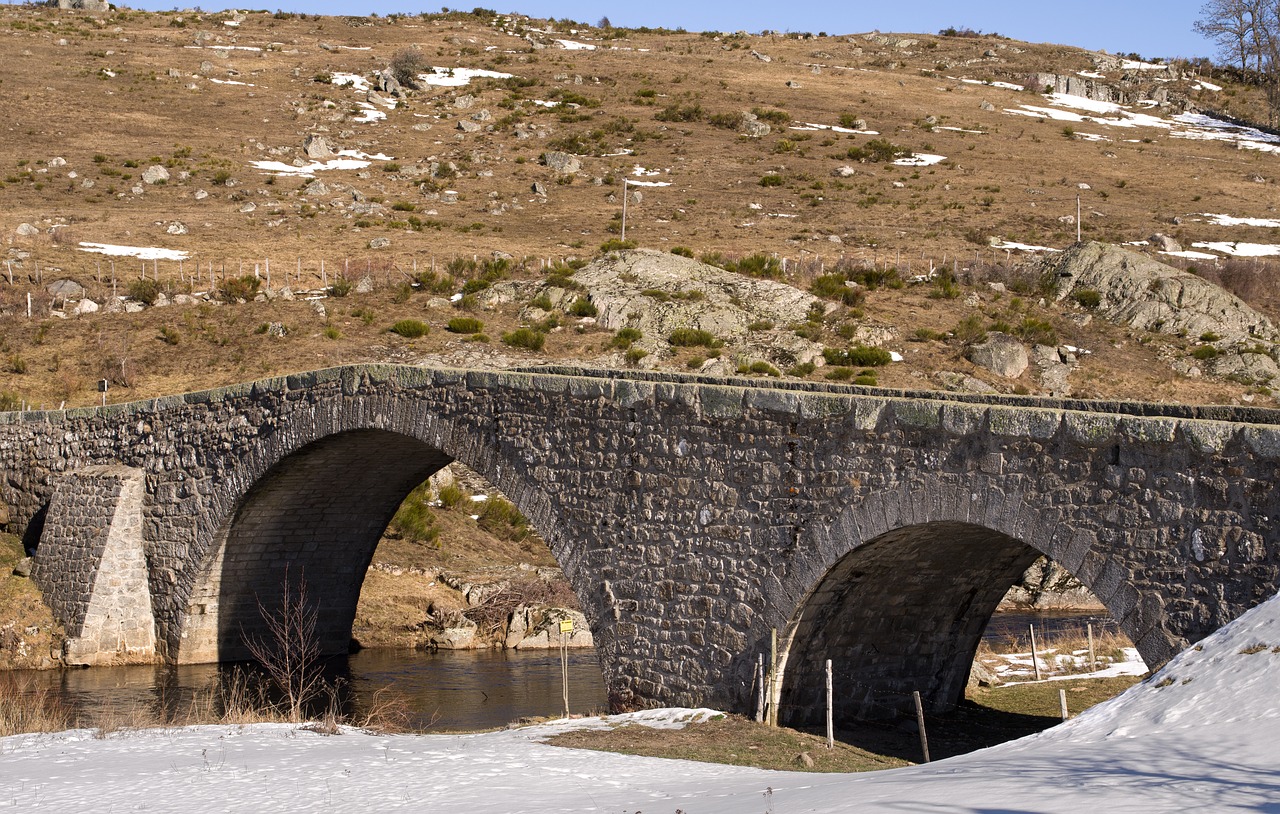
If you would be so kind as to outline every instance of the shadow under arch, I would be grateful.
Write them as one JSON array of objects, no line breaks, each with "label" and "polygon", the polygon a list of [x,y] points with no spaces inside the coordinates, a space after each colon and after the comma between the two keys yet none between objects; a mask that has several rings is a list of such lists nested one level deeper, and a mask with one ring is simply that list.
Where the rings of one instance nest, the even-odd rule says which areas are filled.
[{"label": "shadow under arch", "polygon": [[947,712],[962,700],[972,661],[987,623],[1011,584],[1044,552],[1008,534],[971,522],[939,521],[907,525],[885,532],[844,554],[830,567],[799,605],[784,646],[779,718],[790,724],[815,724],[825,719],[825,660],[833,661],[833,708],[836,721],[891,717],[911,709],[913,691],[919,691],[929,712]]}]

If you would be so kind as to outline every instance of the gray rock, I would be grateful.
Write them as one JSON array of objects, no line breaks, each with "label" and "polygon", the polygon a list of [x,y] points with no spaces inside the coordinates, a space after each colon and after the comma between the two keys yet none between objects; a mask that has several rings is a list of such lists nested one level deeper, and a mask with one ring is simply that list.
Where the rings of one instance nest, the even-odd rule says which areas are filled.
[{"label": "gray rock", "polygon": [[16,563],[13,569],[12,574],[17,577],[26,578],[30,577],[33,564],[33,558],[28,556],[21,559]]},{"label": "gray rock", "polygon": [[303,149],[307,157],[313,160],[326,160],[333,157],[336,153],[323,135],[309,134],[304,138],[303,145]]},{"label": "gray rock", "polygon": [[143,182],[147,184],[152,185],[169,180],[170,175],[167,169],[161,165],[152,165],[146,169],[142,175]]},{"label": "gray rock", "polygon": [[377,249],[388,248],[391,244],[391,239],[384,237],[378,237],[370,240],[368,244],[370,249]]},{"label": "gray rock", "polygon": [[1159,251],[1166,252],[1179,252],[1183,250],[1182,247],[1176,240],[1169,236],[1161,233],[1157,233],[1152,235],[1148,238],[1148,242]]},{"label": "gray rock", "polygon": [[953,392],[958,392],[980,394],[988,394],[998,392],[995,388],[975,377],[963,373],[947,371],[938,371],[934,375],[946,390]]},{"label": "gray rock", "polygon": [[193,195],[196,200],[203,200],[208,198],[209,194],[206,190],[202,189],[197,189]]},{"label": "gray rock", "polygon": [[980,102],[979,108],[985,111],[995,111],[995,106],[991,103],[985,99]]},{"label": "gray rock", "polygon": [[1242,341],[1257,337],[1275,342],[1278,332],[1272,321],[1218,286],[1197,276],[1168,266],[1148,256],[1124,248],[1096,242],[1088,242],[1070,247],[1059,255],[1045,260],[1041,269],[1055,280],[1055,299],[1062,302],[1078,290],[1093,290],[1102,295],[1098,313],[1110,321],[1160,333],[1197,337],[1211,331],[1227,339]]},{"label": "gray rock", "polygon": [[1012,610],[1101,610],[1105,608],[1098,598],[1064,567],[1047,557],[1041,557],[1027,569],[1019,580],[1009,590],[1001,603],[1001,608]]},{"label": "gray rock", "polygon": [[1029,366],[1029,359],[1026,348],[1016,338],[1000,332],[990,332],[985,341],[969,347],[965,356],[973,363],[1002,377],[1011,379],[1019,377]]},{"label": "gray rock", "polygon": [[366,275],[358,281],[354,289],[355,293],[360,294],[364,294],[371,293],[374,289],[374,282],[372,277]]},{"label": "gray rock", "polygon": [[256,211],[257,205],[251,201],[247,201],[237,210],[241,213],[247,214]]},{"label": "gray rock", "polygon": [[979,687],[990,687],[998,685],[1002,682],[996,674],[980,662],[975,660],[972,665],[967,683],[967,688],[971,689]]},{"label": "gray rock", "polygon": [[752,50],[750,55],[761,61],[767,63],[771,63],[772,61],[771,57],[760,52]]},{"label": "gray rock", "polygon": [[266,334],[269,336],[280,338],[287,336],[288,330],[286,326],[282,323],[276,322],[268,323],[268,327]]},{"label": "gray rock", "polygon": [[95,313],[100,310],[100,306],[93,300],[85,298],[80,300],[75,307],[74,311],[77,315],[81,315]]},{"label": "gray rock", "polygon": [[183,223],[179,221],[173,221],[168,224],[166,228],[166,233],[170,235],[184,235],[188,234],[188,227]]},{"label": "gray rock", "polygon": [[70,279],[64,278],[53,281],[46,286],[46,291],[56,299],[67,300],[78,300],[84,297],[86,292],[85,288],[77,282]]},{"label": "gray rock", "polygon": [[541,182],[534,182],[531,188],[534,193],[540,196],[547,196],[547,187]]},{"label": "gray rock", "polygon": [[472,133],[481,131],[484,127],[480,123],[467,119],[460,119],[457,123],[457,129],[467,133]]},{"label": "gray rock", "polygon": [[15,231],[15,235],[22,237],[33,237],[39,235],[39,229],[31,224],[26,222],[19,224]]},{"label": "gray rock", "polygon": [[568,153],[556,151],[545,152],[542,158],[545,165],[549,168],[561,174],[575,174],[581,170],[581,163],[578,158]]},{"label": "gray rock", "polygon": [[472,95],[468,94],[464,94],[455,98],[452,104],[455,109],[464,110],[468,109],[474,106],[476,102],[476,98]]},{"label": "gray rock", "polygon": [[764,122],[759,121],[758,116],[750,112],[744,112],[739,127],[740,132],[749,137],[758,138],[767,135],[771,132],[771,126]]}]

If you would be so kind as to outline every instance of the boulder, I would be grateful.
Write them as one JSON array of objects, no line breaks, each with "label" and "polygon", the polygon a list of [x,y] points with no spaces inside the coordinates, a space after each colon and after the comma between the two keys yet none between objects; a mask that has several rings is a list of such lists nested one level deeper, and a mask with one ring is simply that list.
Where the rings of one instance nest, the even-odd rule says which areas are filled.
[{"label": "boulder", "polygon": [[15,231],[15,234],[20,237],[33,237],[39,235],[39,229],[31,224],[26,222],[19,224]]},{"label": "boulder", "polygon": [[457,123],[457,129],[467,133],[471,133],[478,132],[483,129],[483,125],[477,122],[467,119],[460,119]]},{"label": "boulder", "polygon": [[304,138],[303,145],[303,150],[308,158],[314,160],[326,160],[335,156],[336,152],[330,145],[325,137],[317,134],[309,134]]},{"label": "boulder", "polygon": [[1018,581],[1008,591],[1001,603],[1001,608],[1013,610],[1068,610],[1091,611],[1105,609],[1100,600],[1074,576],[1061,565],[1047,557],[1041,557],[1029,566]]},{"label": "boulder", "polygon": [[161,165],[156,164],[149,167],[143,172],[142,179],[146,184],[151,185],[168,181],[170,177],[168,170]]},{"label": "boulder", "polygon": [[1159,251],[1166,252],[1180,252],[1184,249],[1176,240],[1169,236],[1161,233],[1157,233],[1152,235],[1148,238],[1148,242]]},{"label": "boulder", "polygon": [[100,307],[95,301],[86,298],[79,301],[74,310],[75,313],[79,315],[94,313],[99,311]]},{"label": "boulder", "polygon": [[460,649],[470,649],[476,647],[477,624],[471,620],[459,615],[455,621],[451,622],[451,626],[442,628],[432,633],[429,639],[429,644],[434,648],[451,650]]},{"label": "boulder", "polygon": [[1029,357],[1026,349],[1020,341],[1010,335],[999,332],[991,332],[984,341],[968,348],[966,358],[973,363],[1002,377],[1011,379],[1019,377],[1029,366]]},{"label": "boulder", "polygon": [[391,244],[391,239],[384,237],[378,237],[370,240],[368,244],[370,249],[377,249],[388,248]]},{"label": "boulder", "polygon": [[188,234],[188,227],[183,223],[179,221],[173,221],[168,224],[166,228],[167,234],[179,236]]},{"label": "boulder", "polygon": [[759,121],[758,116],[751,112],[744,112],[742,115],[739,131],[746,136],[754,138],[759,138],[769,134],[772,131],[770,125],[764,122]]},{"label": "boulder", "polygon": [[74,280],[64,278],[53,281],[46,286],[46,291],[56,299],[65,300],[77,300],[83,298],[86,292],[84,287]]},{"label": "boulder", "polygon": [[1098,313],[1108,320],[1142,330],[1196,337],[1212,331],[1225,339],[1241,341],[1256,338],[1275,341],[1279,334],[1271,320],[1219,286],[1197,276],[1171,267],[1143,254],[1097,241],[1073,245],[1059,255],[1043,260],[1042,270],[1054,281],[1054,298],[1062,302],[1079,290],[1092,290],[1101,295]]},{"label": "boulder", "polygon": [[[593,637],[584,615],[576,610],[521,605],[513,613],[509,623],[505,646],[510,649],[525,650],[540,650],[559,648],[564,641],[570,647],[589,647],[593,645]],[[573,622],[573,633],[568,635],[560,633],[560,623],[563,619]]]},{"label": "boulder", "polygon": [[549,151],[543,155],[543,163],[549,168],[561,174],[575,174],[581,170],[581,163],[579,159],[572,155],[564,152],[554,151]]}]

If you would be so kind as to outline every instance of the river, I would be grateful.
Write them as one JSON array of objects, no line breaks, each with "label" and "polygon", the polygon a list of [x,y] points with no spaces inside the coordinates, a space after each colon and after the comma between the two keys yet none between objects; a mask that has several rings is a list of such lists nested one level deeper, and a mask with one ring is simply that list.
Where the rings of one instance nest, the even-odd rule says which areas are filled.
[{"label": "river", "polygon": [[[525,716],[558,716],[563,710],[560,661],[558,651],[510,651],[498,650],[426,652],[407,649],[370,649],[330,661],[327,672],[350,689],[348,701],[356,711],[367,707],[376,692],[384,688],[407,703],[412,728],[428,731],[476,730],[499,727]],[[191,665],[174,667],[137,666],[27,672],[20,675],[27,688],[53,690],[74,713],[94,715],[117,713],[124,717],[131,708],[182,710],[231,668],[212,665]],[[1028,624],[1035,623],[1038,636],[1084,630],[1088,622],[1098,631],[1117,629],[1114,620],[1104,614],[1058,612],[1046,613],[1000,613],[993,617],[983,638],[992,644],[1013,642],[1025,647]],[[570,710],[575,713],[601,712],[607,708],[607,698],[596,653],[589,648],[569,651],[568,665]]]}]

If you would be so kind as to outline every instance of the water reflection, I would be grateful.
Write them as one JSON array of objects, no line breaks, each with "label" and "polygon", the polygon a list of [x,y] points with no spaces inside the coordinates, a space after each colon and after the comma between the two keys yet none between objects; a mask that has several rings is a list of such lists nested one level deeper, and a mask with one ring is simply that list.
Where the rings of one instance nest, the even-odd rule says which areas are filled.
[{"label": "water reflection", "polygon": [[[440,731],[499,727],[524,716],[556,716],[563,713],[559,652],[485,650],[431,653],[412,650],[371,649],[329,662],[326,671],[330,679],[340,679],[344,711],[359,715],[374,703],[374,695],[385,688],[392,697],[402,697],[409,709],[411,727]],[[237,669],[235,665],[185,665],[173,667],[157,666],[99,667],[89,669],[29,672],[19,677],[29,690],[46,689],[55,693],[76,717],[127,720],[140,708],[156,718],[179,717]],[[569,699],[571,713],[603,712],[607,699],[595,650],[583,649],[569,652]]]}]

